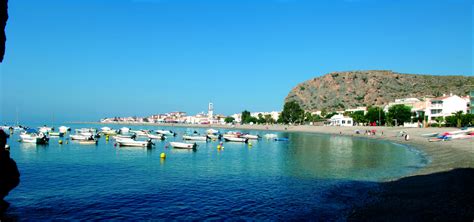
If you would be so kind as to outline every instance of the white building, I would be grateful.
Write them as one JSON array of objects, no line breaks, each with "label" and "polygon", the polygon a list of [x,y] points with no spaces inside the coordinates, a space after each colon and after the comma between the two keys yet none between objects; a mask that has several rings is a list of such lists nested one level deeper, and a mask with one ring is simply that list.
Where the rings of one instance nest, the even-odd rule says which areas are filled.
[{"label": "white building", "polygon": [[363,111],[365,115],[367,112],[367,107],[363,106],[365,107],[359,107],[350,109],[346,109],[345,112],[348,112],[353,113],[359,111]]},{"label": "white building", "polygon": [[468,107],[466,99],[460,97],[456,95],[450,95],[431,99],[428,107],[426,108],[425,115],[430,123],[436,122],[436,118],[440,117],[444,117],[451,116],[458,111],[462,111],[463,113],[467,113]]},{"label": "white building", "polygon": [[388,112],[389,108],[395,105],[404,105],[409,107],[412,108],[416,105],[415,104],[420,102],[421,101],[417,98],[404,98],[400,99],[395,99],[395,102],[390,102],[389,104],[384,107],[384,112]]},{"label": "white building", "polygon": [[339,114],[332,116],[329,120],[326,125],[331,126],[353,126],[353,119],[350,117],[343,116],[342,114]]}]

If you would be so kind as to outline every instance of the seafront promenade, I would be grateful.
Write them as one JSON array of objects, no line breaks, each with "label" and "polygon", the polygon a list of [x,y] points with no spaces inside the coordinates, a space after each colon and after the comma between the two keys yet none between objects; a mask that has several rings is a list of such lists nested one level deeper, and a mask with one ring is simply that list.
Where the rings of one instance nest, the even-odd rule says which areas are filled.
[{"label": "seafront promenade", "polygon": [[[261,130],[276,131],[297,132],[316,133],[360,137],[391,141],[400,144],[408,145],[421,151],[429,160],[427,166],[407,176],[431,174],[431,173],[442,172],[458,168],[474,168],[474,143],[473,139],[465,139],[448,141],[432,142],[428,142],[428,137],[422,136],[423,134],[448,132],[459,130],[458,128],[437,128],[433,127],[427,128],[382,127],[364,126],[345,127],[329,126],[291,125],[280,125],[276,124],[272,125],[212,125],[184,124],[137,123],[111,123],[89,122],[79,122],[83,124],[120,125],[152,126],[163,127],[211,128],[223,129],[246,130]],[[406,132],[409,136],[409,141],[405,140],[405,138],[400,136],[401,131]],[[375,135],[368,135],[364,133],[367,130],[371,131],[375,129]],[[356,129],[360,131],[360,135],[355,133]]]}]

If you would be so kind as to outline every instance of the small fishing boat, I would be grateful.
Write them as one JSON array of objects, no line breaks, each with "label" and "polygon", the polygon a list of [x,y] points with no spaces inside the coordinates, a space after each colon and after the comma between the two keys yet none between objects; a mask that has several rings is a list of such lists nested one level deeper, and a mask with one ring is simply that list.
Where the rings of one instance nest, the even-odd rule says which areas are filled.
[{"label": "small fishing boat", "polygon": [[64,133],[60,132],[50,132],[47,134],[51,137],[63,137],[64,135]]},{"label": "small fishing boat", "polygon": [[123,127],[119,129],[119,134],[128,134],[130,130],[131,129],[127,127]]},{"label": "small fishing boat", "polygon": [[156,133],[159,134],[170,136],[176,136],[176,133],[172,131],[168,130],[157,130]]},{"label": "small fishing boat", "polygon": [[67,132],[71,130],[71,128],[70,127],[62,126],[61,126],[57,129],[59,129],[59,132],[66,134]]},{"label": "small fishing boat", "polygon": [[241,142],[248,143],[249,138],[248,140],[248,138],[232,137],[224,137],[226,136],[223,137],[226,142]]},{"label": "small fishing boat", "polygon": [[152,147],[152,145],[154,145],[150,139],[146,141],[138,141],[131,139],[121,139],[116,141],[119,146],[136,147]]},{"label": "small fishing boat", "polygon": [[246,134],[241,136],[242,138],[246,138],[252,140],[256,140],[260,139],[260,136],[256,135]]},{"label": "small fishing boat", "polygon": [[238,138],[243,134],[239,132],[230,131],[228,132],[227,133],[223,135],[223,137],[228,138]]},{"label": "small fishing boat", "polygon": [[195,149],[197,148],[197,144],[195,143],[191,143],[175,142],[170,142],[170,144],[173,148],[182,149]]},{"label": "small fishing boat", "polygon": [[46,144],[49,142],[49,138],[44,134],[40,132],[40,133],[33,129],[29,129],[24,132],[21,133],[20,138],[20,142],[27,143],[42,144]]},{"label": "small fishing boat", "polygon": [[184,135],[183,138],[185,140],[200,141],[207,141],[209,138],[207,136],[195,135],[190,136],[188,135]]},{"label": "small fishing boat", "polygon": [[210,135],[214,135],[219,134],[219,131],[214,129],[209,129],[205,132]]},{"label": "small fishing boat", "polygon": [[135,139],[136,137],[137,136],[133,134],[121,135],[119,134],[111,137],[116,140],[121,139]]},{"label": "small fishing boat", "polygon": [[55,130],[54,129],[53,127],[42,126],[44,127],[40,127],[38,128],[40,133],[46,134]]},{"label": "small fishing boat", "polygon": [[108,127],[102,127],[101,130],[100,134],[101,133],[105,135],[110,135],[108,136],[112,135],[116,135],[117,133],[117,131],[112,129]]},{"label": "small fishing boat", "polygon": [[147,133],[148,138],[158,140],[165,140],[166,138],[164,135],[160,134],[157,135],[148,133],[148,135]]},{"label": "small fishing boat", "polygon": [[89,140],[90,137],[91,139],[91,135],[90,135],[74,134],[69,136],[71,140]]},{"label": "small fishing boat", "polygon": [[146,130],[130,130],[130,133],[134,133],[136,136],[141,137],[147,137],[147,136],[149,132]]},{"label": "small fishing boat", "polygon": [[98,140],[81,140],[80,139],[79,144],[86,145],[96,145],[98,144]]},{"label": "small fishing boat", "polygon": [[209,134],[206,136],[212,140],[220,140],[222,137],[222,135],[218,134],[220,135],[213,134]]}]

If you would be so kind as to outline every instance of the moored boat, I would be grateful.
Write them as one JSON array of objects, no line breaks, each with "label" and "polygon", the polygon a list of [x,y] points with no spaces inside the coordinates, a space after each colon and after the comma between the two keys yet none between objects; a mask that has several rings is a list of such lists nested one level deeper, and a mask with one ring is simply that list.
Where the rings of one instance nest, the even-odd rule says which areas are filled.
[{"label": "moored boat", "polygon": [[248,138],[234,137],[224,137],[226,136],[223,137],[226,142],[241,142],[248,143],[249,138],[248,140]]},{"label": "moored boat", "polygon": [[246,138],[252,140],[256,140],[260,139],[260,136],[256,135],[246,134],[241,136],[242,138]]},{"label": "moored boat", "polygon": [[21,133],[20,138],[20,142],[27,143],[42,144],[46,144],[49,142],[49,138],[43,133],[39,133],[35,130],[31,129],[29,129],[26,131]]},{"label": "moored boat", "polygon": [[169,136],[176,136],[176,133],[172,131],[168,130],[157,130],[156,133]]},{"label": "moored boat", "polygon": [[206,141],[210,138],[208,136],[194,135],[190,136],[192,135],[184,135],[183,138],[185,140],[200,141]]},{"label": "moored boat", "polygon": [[60,132],[50,132],[47,134],[51,137],[63,137],[64,135],[64,133]]},{"label": "moored boat", "polygon": [[148,138],[158,140],[165,140],[166,138],[164,135],[160,134],[151,134],[149,133],[147,134]]},{"label": "moored boat", "polygon": [[154,145],[150,139],[146,141],[138,141],[131,139],[121,139],[116,141],[119,146],[136,147],[152,147],[152,145]]},{"label": "moored boat", "polygon": [[98,140],[81,140],[80,139],[79,144],[88,145],[96,145],[98,144]]},{"label": "moored boat", "polygon": [[191,143],[175,142],[170,142],[170,144],[173,148],[182,149],[196,149],[197,145],[196,143]]}]

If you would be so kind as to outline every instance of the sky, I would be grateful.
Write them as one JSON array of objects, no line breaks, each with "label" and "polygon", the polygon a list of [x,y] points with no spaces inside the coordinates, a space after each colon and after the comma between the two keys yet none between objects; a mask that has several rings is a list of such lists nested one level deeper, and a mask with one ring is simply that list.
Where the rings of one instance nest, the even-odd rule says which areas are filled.
[{"label": "sky", "polygon": [[5,59],[0,66],[0,123],[16,121],[28,122],[95,121],[103,117],[126,116],[142,116],[173,111],[184,111],[191,115],[206,110],[208,102],[214,102],[215,112],[227,115],[244,111],[269,111],[282,109],[284,99],[290,90],[301,82],[335,71],[384,69],[404,73],[447,75],[473,75],[473,6],[470,0],[429,0],[424,1],[400,0],[327,0],[315,1],[293,0],[44,0],[16,0],[9,2],[9,18],[6,30],[7,39]]}]

